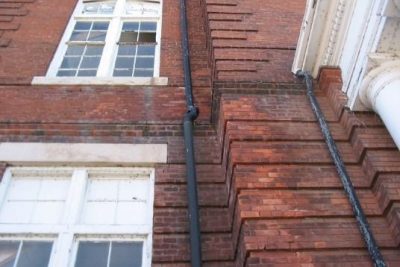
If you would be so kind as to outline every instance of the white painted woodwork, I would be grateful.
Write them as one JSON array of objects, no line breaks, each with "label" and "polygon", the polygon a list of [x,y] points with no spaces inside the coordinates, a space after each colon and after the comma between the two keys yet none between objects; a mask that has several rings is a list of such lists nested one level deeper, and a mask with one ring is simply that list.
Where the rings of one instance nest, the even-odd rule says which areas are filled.
[{"label": "white painted woodwork", "polygon": [[[54,241],[49,267],[72,267],[74,262],[78,240],[96,240],[139,241],[144,243],[143,254],[143,266],[151,266],[152,231],[154,191],[154,169],[146,168],[93,168],[81,167],[77,168],[59,167],[48,168],[40,167],[13,167],[7,169],[0,185],[0,239],[22,239],[31,240],[37,238],[43,238]],[[89,221],[85,220],[85,215],[89,211]],[[89,208],[87,203],[92,203]]]}]

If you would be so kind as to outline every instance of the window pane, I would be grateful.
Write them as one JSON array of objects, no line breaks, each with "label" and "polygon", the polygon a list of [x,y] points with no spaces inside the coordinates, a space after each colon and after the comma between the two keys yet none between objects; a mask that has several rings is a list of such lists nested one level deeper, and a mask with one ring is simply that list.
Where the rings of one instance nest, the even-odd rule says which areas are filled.
[{"label": "window pane", "polygon": [[135,68],[153,68],[154,64],[154,58],[150,57],[137,57],[136,62]]},{"label": "window pane", "polygon": [[143,242],[112,242],[112,246],[110,263],[110,267],[140,267],[142,264],[142,256]]},{"label": "window pane", "polygon": [[140,32],[139,37],[139,42],[152,42],[152,43],[156,42],[156,33],[154,32]]},{"label": "window pane", "polygon": [[74,31],[75,30],[89,30],[91,28],[91,24],[93,23],[90,22],[77,22],[75,25]]},{"label": "window pane", "polygon": [[106,267],[108,258],[109,246],[109,242],[79,242],[78,252],[75,264],[75,267]]},{"label": "window pane", "polygon": [[11,241],[0,241],[0,267],[13,267],[14,263],[18,251],[19,243],[21,242]]},{"label": "window pane", "polygon": [[155,52],[155,46],[153,45],[140,45],[138,48],[138,52],[136,53],[140,56],[141,55],[150,56],[154,56]]},{"label": "window pane", "polygon": [[89,35],[88,41],[105,41],[106,36],[106,32],[102,31],[91,31]]},{"label": "window pane", "polygon": [[132,69],[133,67],[134,62],[134,58],[132,57],[118,57],[116,61],[115,68]]},{"label": "window pane", "polygon": [[139,23],[137,22],[125,22],[123,25],[122,31],[138,31],[139,27]]},{"label": "window pane", "polygon": [[95,77],[97,73],[97,70],[80,70],[77,75],[77,76],[82,77]]},{"label": "window pane", "polygon": [[83,52],[85,47],[83,46],[70,46],[67,48],[66,55],[69,56],[74,56],[72,55],[78,56],[82,55]]},{"label": "window pane", "polygon": [[68,77],[75,76],[76,72],[76,70],[60,70],[57,72],[57,76],[60,77]]},{"label": "window pane", "polygon": [[89,32],[87,31],[74,31],[71,36],[70,41],[85,41],[87,40],[87,36]]},{"label": "window pane", "polygon": [[140,31],[153,31],[155,32],[157,28],[157,23],[155,22],[141,22]]},{"label": "window pane", "polygon": [[116,69],[115,71],[114,69],[113,76],[118,77],[132,77],[133,70],[132,69],[126,70],[120,70]]},{"label": "window pane", "polygon": [[83,69],[97,69],[98,66],[100,61],[100,57],[83,57],[83,59],[80,68]]},{"label": "window pane", "polygon": [[118,51],[118,55],[129,55],[134,56],[136,52],[136,46],[134,45],[120,45]]},{"label": "window pane", "polygon": [[107,31],[108,29],[109,23],[107,22],[94,22],[93,25],[92,30],[100,30]]},{"label": "window pane", "polygon": [[74,69],[78,68],[80,60],[80,57],[65,57],[63,61],[62,60],[61,68],[66,69]]},{"label": "window pane", "polygon": [[33,242],[23,241],[23,244],[20,256],[16,267],[44,267],[48,266],[51,251],[52,247],[52,242]]},{"label": "window pane", "polygon": [[124,43],[130,43],[137,42],[137,38],[138,34],[137,32],[122,32],[120,38],[119,42]]},{"label": "window pane", "polygon": [[152,68],[151,70],[140,70],[136,69],[135,72],[134,77],[153,77],[153,72]]},{"label": "window pane", "polygon": [[89,46],[86,48],[85,55],[92,56],[96,55],[101,56],[103,50],[103,46]]}]

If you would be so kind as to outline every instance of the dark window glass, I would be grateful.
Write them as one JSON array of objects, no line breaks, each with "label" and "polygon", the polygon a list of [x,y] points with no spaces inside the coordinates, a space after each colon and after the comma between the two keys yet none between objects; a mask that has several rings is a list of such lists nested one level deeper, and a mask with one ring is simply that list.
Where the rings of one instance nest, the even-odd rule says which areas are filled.
[{"label": "dark window glass", "polygon": [[96,76],[97,72],[97,70],[82,70],[78,71],[78,72],[77,76],[82,77],[92,77]]},{"label": "dark window glass", "polygon": [[154,74],[152,69],[150,70],[144,70],[136,69],[134,75],[134,77],[153,77]]},{"label": "dark window glass", "polygon": [[156,33],[154,32],[140,32],[139,37],[139,42],[154,42],[152,43],[156,42]]},{"label": "dark window glass", "polygon": [[86,48],[85,55],[92,56],[97,55],[101,56],[103,50],[103,46],[89,46]]},{"label": "dark window glass", "polygon": [[115,68],[132,69],[133,67],[134,62],[134,58],[132,57],[118,57],[116,61]]},{"label": "dark window glass", "polygon": [[83,59],[80,68],[83,69],[97,69],[98,66],[100,61],[100,57],[83,57]]},{"label": "dark window glass", "polygon": [[77,257],[75,263],[75,267],[107,267],[107,262],[110,242],[79,242]]},{"label": "dark window glass", "polygon": [[24,241],[17,265],[17,267],[44,267],[48,266],[50,255],[52,248],[52,242],[28,242]]},{"label": "dark window glass", "polygon": [[131,69],[125,70],[119,69],[115,69],[113,73],[113,76],[116,77],[132,77],[133,70]]},{"label": "dark window glass", "polygon": [[89,22],[77,22],[75,25],[74,30],[89,30],[91,28],[91,24],[93,23]]},{"label": "dark window glass", "polygon": [[57,76],[62,77],[66,77],[75,76],[76,72],[76,70],[59,70],[57,74]]},{"label": "dark window glass", "polygon": [[135,55],[136,51],[136,46],[134,45],[120,45],[118,51],[118,55],[131,55],[131,56]]},{"label": "dark window glass", "polygon": [[155,22],[141,22],[140,29],[140,31],[153,31],[155,32],[157,28],[157,23]]},{"label": "dark window glass", "polygon": [[66,53],[67,57],[69,55],[75,55],[77,56],[82,55],[82,54],[84,50],[85,46],[81,46],[83,45],[79,46],[69,46],[67,49]]},{"label": "dark window glass", "polygon": [[88,41],[105,41],[106,36],[106,32],[102,31],[91,31],[89,35]]},{"label": "dark window glass", "polygon": [[112,242],[112,246],[110,263],[110,267],[141,267],[142,263],[142,256],[143,242]]},{"label": "dark window glass", "polygon": [[108,29],[109,23],[107,22],[94,22],[93,25],[92,29],[95,30],[100,30],[107,31]]},{"label": "dark window glass", "polygon": [[66,69],[75,69],[79,66],[80,58],[81,57],[65,57],[62,62],[61,67],[61,68]]},{"label": "dark window glass", "polygon": [[122,31],[138,31],[139,27],[139,23],[137,22],[125,22],[123,25]]},{"label": "dark window glass", "polygon": [[19,248],[20,242],[14,241],[0,241],[0,267],[13,267],[17,254]]},{"label": "dark window glass", "polygon": [[70,41],[86,41],[87,39],[87,38],[89,31],[74,31],[71,36]]},{"label": "dark window glass", "polygon": [[140,55],[147,56],[154,56],[155,52],[155,46],[153,45],[142,45],[138,47],[138,51],[137,53],[140,57]]},{"label": "dark window glass", "polygon": [[120,38],[119,42],[124,43],[132,43],[137,42],[137,38],[138,34],[137,32],[133,32],[129,31],[130,32],[122,32]]},{"label": "dark window glass", "polygon": [[153,68],[154,64],[154,58],[150,57],[137,57],[136,62],[135,68]]}]

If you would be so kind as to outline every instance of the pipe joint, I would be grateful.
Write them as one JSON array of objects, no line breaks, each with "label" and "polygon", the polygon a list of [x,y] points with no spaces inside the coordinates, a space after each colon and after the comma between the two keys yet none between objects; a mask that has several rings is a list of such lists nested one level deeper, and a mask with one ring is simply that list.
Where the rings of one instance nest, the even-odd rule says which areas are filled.
[{"label": "pipe joint", "polygon": [[189,120],[192,121],[196,120],[196,119],[199,115],[199,110],[196,106],[192,105],[191,105],[189,106],[188,107],[187,112],[185,114],[185,120]]}]

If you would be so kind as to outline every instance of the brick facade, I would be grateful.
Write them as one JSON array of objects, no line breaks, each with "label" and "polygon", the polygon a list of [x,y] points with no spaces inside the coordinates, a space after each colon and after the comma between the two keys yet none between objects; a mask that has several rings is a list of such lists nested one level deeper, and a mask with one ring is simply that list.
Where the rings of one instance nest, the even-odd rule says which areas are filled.
[{"label": "brick facade", "polygon": [[[196,122],[195,141],[199,191],[204,266],[311,266],[315,265],[370,266],[371,262],[319,128],[306,97],[303,83],[290,73],[305,1],[271,0],[188,0],[189,30],[195,101],[201,112]],[[185,109],[179,23],[179,0],[164,0],[160,76],[169,77],[168,87],[89,86],[30,86],[31,78],[44,75],[55,51],[75,4],[75,0],[9,0],[0,2],[0,141],[39,142],[168,143],[168,164],[156,165],[156,176],[154,220],[153,266],[190,266],[184,153],[181,122]],[[340,70],[326,69],[321,71],[316,90],[318,100],[325,115],[385,259],[392,266],[400,265],[400,204],[400,155],[379,118],[373,113],[354,113],[345,108],[345,98],[341,91]]]}]

